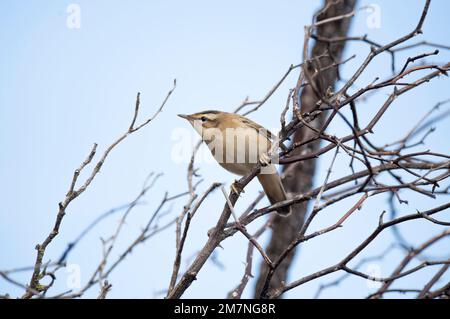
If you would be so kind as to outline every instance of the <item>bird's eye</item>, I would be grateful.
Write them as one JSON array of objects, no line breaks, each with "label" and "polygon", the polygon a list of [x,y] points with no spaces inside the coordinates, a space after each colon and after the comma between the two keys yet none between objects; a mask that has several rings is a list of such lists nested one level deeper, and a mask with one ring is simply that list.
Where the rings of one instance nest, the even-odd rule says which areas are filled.
[{"label": "bird's eye", "polygon": [[202,115],[201,120],[202,122],[206,122],[207,121],[207,117],[203,116]]}]

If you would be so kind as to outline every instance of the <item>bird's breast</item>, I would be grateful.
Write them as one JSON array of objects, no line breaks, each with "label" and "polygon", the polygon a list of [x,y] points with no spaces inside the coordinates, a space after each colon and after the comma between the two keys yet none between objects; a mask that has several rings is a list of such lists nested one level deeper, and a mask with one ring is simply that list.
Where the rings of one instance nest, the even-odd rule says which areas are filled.
[{"label": "bird's breast", "polygon": [[255,129],[249,128],[229,128],[222,130],[205,130],[203,137],[204,140],[207,144],[213,156],[219,164],[230,172],[240,175],[244,175],[251,171],[254,166],[258,163],[261,154],[267,152],[270,148],[270,141],[258,133]]}]

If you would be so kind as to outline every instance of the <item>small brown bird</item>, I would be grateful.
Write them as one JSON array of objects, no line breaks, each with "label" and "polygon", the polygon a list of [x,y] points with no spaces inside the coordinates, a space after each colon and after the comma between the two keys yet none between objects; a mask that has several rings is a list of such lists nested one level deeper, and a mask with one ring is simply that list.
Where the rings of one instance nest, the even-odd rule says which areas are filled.
[{"label": "small brown bird", "polygon": [[[177,115],[189,121],[189,122],[200,135],[202,139],[208,146],[213,156],[220,165],[228,171],[241,176],[245,175],[251,172],[258,162],[262,164],[261,172],[257,176],[271,204],[286,200],[287,197],[280,178],[274,165],[270,163],[268,153],[272,146],[272,135],[267,129],[245,117],[237,114],[217,111],[204,111],[190,115]],[[279,215],[288,216],[291,212],[291,208],[287,206],[277,210]],[[235,192],[234,183],[231,187]]]}]

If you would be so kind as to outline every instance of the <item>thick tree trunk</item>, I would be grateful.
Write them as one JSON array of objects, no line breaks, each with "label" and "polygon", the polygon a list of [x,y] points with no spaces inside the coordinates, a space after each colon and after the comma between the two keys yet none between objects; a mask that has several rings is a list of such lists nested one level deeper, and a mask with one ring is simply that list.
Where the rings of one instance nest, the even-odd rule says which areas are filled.
[{"label": "thick tree trunk", "polygon": [[[303,224],[308,204],[293,205],[293,214],[287,218],[276,216],[272,227],[272,235],[267,250],[267,254],[273,260],[277,258],[296,237]],[[285,177],[283,183],[287,192],[296,194],[306,192],[311,189],[316,167],[316,160],[308,160],[284,166]],[[357,0],[324,0],[324,5],[317,19],[319,21],[348,13],[354,10]],[[320,37],[328,38],[345,37],[349,31],[350,19],[347,18],[324,24],[318,28],[316,34]],[[335,59],[340,60],[344,49],[345,42],[338,42],[328,47],[328,43],[316,41],[311,53],[311,59],[323,55],[330,50]],[[270,283],[269,292],[283,285],[287,278],[287,274],[295,253],[295,250],[278,267]],[[330,68],[322,73],[316,85],[324,94],[329,87],[333,88],[338,76],[337,68]],[[310,87],[306,87],[303,91],[301,97],[301,112],[308,112],[314,108],[319,99]],[[259,277],[257,281],[255,292],[255,298],[259,298],[268,270],[267,265],[263,262],[260,267]],[[299,142],[310,138],[314,132],[304,126],[295,133],[294,142]],[[320,147],[319,142],[309,143],[305,148],[297,148],[294,154],[302,152],[312,152]],[[319,63],[315,67],[321,69],[335,62],[329,55],[318,59]],[[313,122],[315,127],[322,127],[325,118],[324,114]]]}]

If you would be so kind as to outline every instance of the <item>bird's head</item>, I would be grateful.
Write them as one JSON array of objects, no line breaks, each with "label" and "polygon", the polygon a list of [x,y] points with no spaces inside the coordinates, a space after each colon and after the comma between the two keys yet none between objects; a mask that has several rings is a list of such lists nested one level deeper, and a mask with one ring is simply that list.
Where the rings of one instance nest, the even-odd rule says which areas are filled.
[{"label": "bird's head", "polygon": [[205,111],[196,113],[190,115],[178,114],[178,116],[189,121],[193,126],[198,125],[204,128],[204,129],[211,128],[216,128],[226,113],[218,111],[212,110],[207,110],[209,111]]},{"label": "bird's head", "polygon": [[200,135],[205,140],[209,140],[211,136],[220,133],[223,126],[226,121],[227,115],[228,113],[212,110],[208,110],[189,115],[179,114],[177,115],[180,117],[187,120]]},{"label": "bird's head", "polygon": [[226,116],[228,113],[217,111],[204,111],[196,113],[190,115],[178,114],[178,116],[188,121],[201,136],[207,131],[216,129],[220,129],[226,119]]}]

